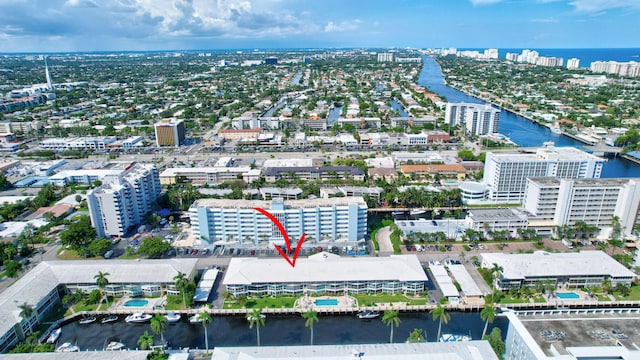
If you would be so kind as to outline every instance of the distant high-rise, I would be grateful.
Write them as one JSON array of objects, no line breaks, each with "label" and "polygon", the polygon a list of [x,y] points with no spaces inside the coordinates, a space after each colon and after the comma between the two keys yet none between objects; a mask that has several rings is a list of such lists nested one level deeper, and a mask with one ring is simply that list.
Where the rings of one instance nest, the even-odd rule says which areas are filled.
[{"label": "distant high-rise", "polygon": [[156,144],[158,147],[163,146],[178,146],[182,145],[185,139],[185,128],[184,121],[178,119],[173,118],[169,119],[165,119],[161,120],[154,125],[156,138]]},{"label": "distant high-rise", "polygon": [[446,105],[445,122],[451,126],[464,126],[468,134],[479,135],[493,134],[498,132],[499,123],[500,109],[495,108],[487,104],[463,103],[449,103]]},{"label": "distant high-rise", "polygon": [[378,53],[377,56],[378,62],[390,62],[394,61],[394,54],[392,53]]},{"label": "distant high-rise", "polygon": [[45,63],[45,74],[48,90],[53,90],[53,84],[48,67],[48,65],[45,57],[44,59]]},{"label": "distant high-rise", "polygon": [[578,69],[579,67],[580,60],[576,58],[572,58],[567,61],[567,69]]}]

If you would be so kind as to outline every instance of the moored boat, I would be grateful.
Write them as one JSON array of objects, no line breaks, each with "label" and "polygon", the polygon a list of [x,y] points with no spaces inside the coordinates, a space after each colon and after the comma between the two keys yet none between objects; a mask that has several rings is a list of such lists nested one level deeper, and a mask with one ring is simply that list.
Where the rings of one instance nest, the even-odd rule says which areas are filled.
[{"label": "moored boat", "polygon": [[55,352],[78,352],[79,350],[79,348],[69,342],[65,342],[57,348],[56,348]]},{"label": "moored boat", "polygon": [[103,323],[103,324],[117,321],[119,319],[118,315],[110,315],[101,319],[101,323]]},{"label": "moored boat", "polygon": [[125,321],[129,323],[141,323],[149,321],[152,317],[152,315],[144,313],[135,313],[130,315],[125,318]]},{"label": "moored boat", "polygon": [[198,314],[196,314],[189,317],[189,322],[193,324],[197,324],[201,323],[200,319]]},{"label": "moored boat", "polygon": [[90,316],[88,317],[84,317],[81,319],[80,319],[78,323],[82,325],[84,325],[92,323],[96,321],[98,319],[94,316]]},{"label": "moored boat", "polygon": [[466,335],[445,334],[442,334],[439,340],[439,342],[456,342],[467,341],[471,341],[472,339],[470,336]]},{"label": "moored boat", "polygon": [[426,211],[424,210],[411,210],[410,213],[410,215],[416,216],[414,215],[420,215],[426,213]]},{"label": "moored boat", "polygon": [[376,318],[380,316],[380,313],[376,311],[362,311],[357,314],[357,315],[359,319],[372,319]]},{"label": "moored boat", "polygon": [[123,349],[126,345],[120,342],[116,341],[112,341],[106,346],[105,350],[108,351],[115,351]]},{"label": "moored boat", "polygon": [[171,324],[179,322],[180,318],[181,320],[181,316],[182,315],[171,312],[170,312],[166,314],[165,317],[167,320],[167,322]]},{"label": "moored boat", "polygon": [[62,330],[61,328],[57,328],[53,330],[52,330],[48,338],[47,339],[47,343],[52,344],[56,342],[60,335]]}]

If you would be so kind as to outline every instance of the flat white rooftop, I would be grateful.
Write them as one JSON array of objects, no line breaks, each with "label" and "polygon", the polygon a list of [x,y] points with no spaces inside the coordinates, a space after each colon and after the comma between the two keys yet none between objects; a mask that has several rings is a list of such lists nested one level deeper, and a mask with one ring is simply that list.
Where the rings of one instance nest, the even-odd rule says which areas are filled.
[{"label": "flat white rooftop", "polygon": [[488,341],[467,341],[469,342],[445,343],[408,343],[374,344],[336,345],[294,346],[231,347],[215,347],[212,359],[221,360],[281,359],[308,359],[327,360],[350,359],[389,359],[412,360],[498,360]]},{"label": "flat white rooftop", "polygon": [[[358,196],[353,197],[332,198],[324,199],[284,200],[285,209],[290,208],[307,208],[324,207],[339,206],[358,205],[367,206],[363,198]],[[227,199],[199,199],[192,204],[191,208],[203,208],[201,207],[215,208],[252,209],[258,207],[265,209],[271,209],[272,201],[248,200],[239,199],[231,201]]]},{"label": "flat white rooftop", "polygon": [[503,277],[509,279],[522,279],[537,276],[551,276],[549,277],[584,275],[608,275],[614,277],[629,277],[633,278],[635,274],[602,251],[587,251],[563,253],[550,253],[542,251],[537,251],[531,254],[482,253],[483,266],[490,266],[495,263],[503,268]]},{"label": "flat white rooftop", "polygon": [[247,258],[232,258],[230,262],[223,281],[224,285],[246,285],[262,283],[306,283],[336,281],[427,281],[427,277],[416,255],[394,255],[387,257],[343,257],[325,252],[321,252],[305,258],[298,258],[295,267],[291,267],[284,259],[278,258],[269,259]]},{"label": "flat white rooftop", "polygon": [[492,153],[492,155],[496,160],[506,162],[546,161],[586,161],[590,160],[604,162],[606,160],[573,147],[545,147],[536,149],[536,153],[524,153],[508,152]]}]

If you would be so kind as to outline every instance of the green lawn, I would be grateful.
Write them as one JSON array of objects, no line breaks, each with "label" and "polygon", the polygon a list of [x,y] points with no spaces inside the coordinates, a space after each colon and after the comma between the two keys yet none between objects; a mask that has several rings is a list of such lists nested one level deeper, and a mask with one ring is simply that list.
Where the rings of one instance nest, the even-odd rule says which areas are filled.
[{"label": "green lawn", "polygon": [[358,300],[358,305],[363,306],[370,306],[381,303],[387,303],[402,302],[408,305],[424,305],[428,303],[428,299],[423,297],[410,298],[406,296],[401,294],[394,295],[388,294],[372,295],[368,295],[350,295]]},{"label": "green lawn", "polygon": [[640,286],[635,285],[630,287],[631,292],[630,292],[629,296],[624,297],[617,293],[614,295],[617,300],[640,300]]},{"label": "green lawn", "polygon": [[[246,303],[244,307],[249,308],[259,309],[266,308],[292,308],[297,297],[276,297],[254,298],[248,298]],[[239,303],[234,300],[225,301],[223,308],[226,309],[239,309],[243,308]]]},{"label": "green lawn", "polygon": [[[107,306],[104,302],[101,304],[99,310],[97,304],[85,304],[83,301],[79,303],[73,305],[73,309],[75,313],[86,311],[97,311],[95,310],[105,311],[107,310]],[[67,310],[64,315],[65,317],[73,314],[70,309],[67,309]],[[111,300],[110,302],[110,306],[112,304]]]}]

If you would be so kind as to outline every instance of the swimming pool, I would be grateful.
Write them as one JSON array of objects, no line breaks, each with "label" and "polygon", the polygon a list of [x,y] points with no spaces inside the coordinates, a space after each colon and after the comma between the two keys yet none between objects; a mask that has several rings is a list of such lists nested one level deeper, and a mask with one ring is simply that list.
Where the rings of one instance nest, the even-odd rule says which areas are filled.
[{"label": "swimming pool", "polygon": [[143,307],[148,305],[148,300],[142,299],[133,299],[125,302],[124,305],[126,307]]},{"label": "swimming pool", "polygon": [[558,292],[557,294],[556,292],[556,296],[561,299],[580,299],[580,295],[574,292]]},{"label": "swimming pool", "polygon": [[314,302],[316,306],[337,306],[338,304],[338,300],[336,299],[318,299],[314,301]]}]

